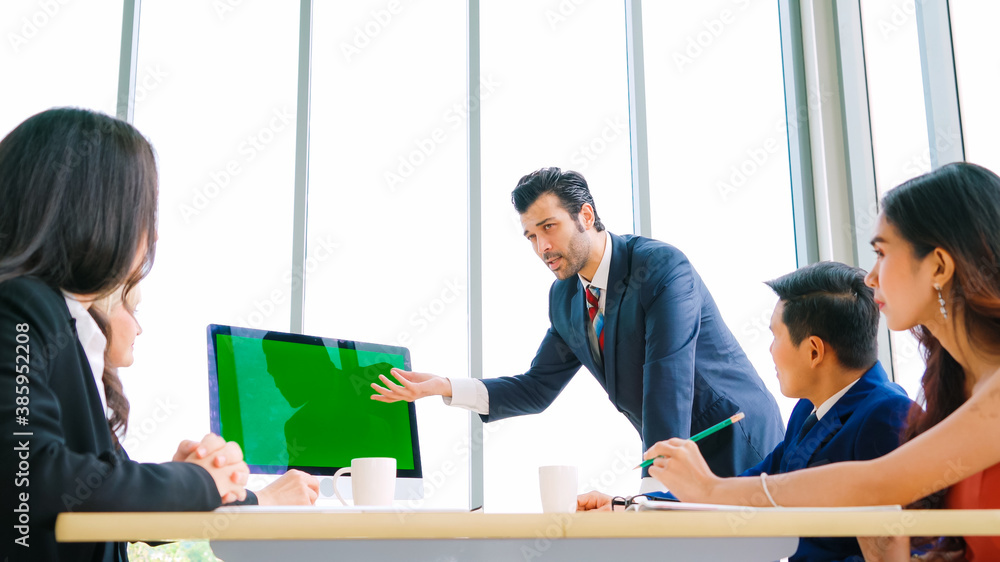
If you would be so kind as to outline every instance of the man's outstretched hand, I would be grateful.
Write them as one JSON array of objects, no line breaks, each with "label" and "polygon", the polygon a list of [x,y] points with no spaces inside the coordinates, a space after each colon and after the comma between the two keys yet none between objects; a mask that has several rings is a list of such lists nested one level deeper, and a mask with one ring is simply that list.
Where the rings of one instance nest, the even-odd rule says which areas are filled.
[{"label": "man's outstretched hand", "polygon": [[448,379],[430,374],[405,371],[393,367],[390,372],[395,381],[383,375],[378,375],[382,385],[372,382],[371,387],[378,393],[371,396],[373,400],[388,403],[400,401],[412,402],[420,398],[438,395],[448,397],[452,395],[451,383]]}]

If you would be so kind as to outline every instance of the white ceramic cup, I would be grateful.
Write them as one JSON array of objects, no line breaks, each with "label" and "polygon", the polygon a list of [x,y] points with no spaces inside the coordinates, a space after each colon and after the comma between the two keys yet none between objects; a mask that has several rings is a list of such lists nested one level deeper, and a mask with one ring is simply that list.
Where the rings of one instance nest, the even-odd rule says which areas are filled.
[{"label": "white ceramic cup", "polygon": [[539,467],[539,481],[543,512],[548,513],[568,513],[575,512],[577,507],[578,481],[578,471],[576,466],[555,465]]},{"label": "white ceramic cup", "polygon": [[371,457],[353,459],[350,467],[341,468],[333,475],[332,482],[335,495],[345,506],[350,505],[342,496],[337,485],[337,480],[341,475],[351,474],[352,493],[355,506],[391,506],[394,497],[396,472],[396,458]]}]

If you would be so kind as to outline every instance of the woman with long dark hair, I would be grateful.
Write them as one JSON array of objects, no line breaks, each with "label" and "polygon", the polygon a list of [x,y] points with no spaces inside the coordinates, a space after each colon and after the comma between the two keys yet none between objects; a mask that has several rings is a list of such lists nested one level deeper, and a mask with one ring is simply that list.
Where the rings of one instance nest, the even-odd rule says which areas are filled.
[{"label": "woman with long dark hair", "polygon": [[[1000,429],[1000,279],[1000,177],[983,167],[956,162],[905,183],[886,194],[872,244],[878,260],[865,280],[870,285],[891,330],[913,330],[925,352],[926,370],[922,380],[924,405],[911,411],[901,447],[872,461],[840,463],[762,478],[718,478],[707,468],[694,443],[676,438],[656,444],[646,452],[646,458],[658,458],[649,472],[685,501],[766,506],[840,506],[894,504],[957,508],[1000,509],[1000,439],[992,438]],[[948,550],[964,547],[967,560],[1000,560],[1000,540],[995,537],[966,537],[963,543],[943,545]],[[909,549],[904,546],[885,556],[909,559]]]},{"label": "woman with long dark hair", "polygon": [[148,142],[130,124],[98,113],[78,109],[54,109],[30,117],[0,141],[0,418],[2,425],[3,522],[0,526],[4,553],[14,559],[51,560],[126,560],[124,543],[56,543],[54,533],[55,515],[65,511],[174,511],[209,510],[246,497],[245,484],[248,472],[239,446],[208,435],[199,448],[173,463],[141,464],[128,460],[113,434],[127,418],[129,408],[116,375],[109,378],[104,368],[106,339],[88,310],[94,301],[124,285],[126,293],[148,272],[154,257],[156,234],[157,178],[153,152]]}]

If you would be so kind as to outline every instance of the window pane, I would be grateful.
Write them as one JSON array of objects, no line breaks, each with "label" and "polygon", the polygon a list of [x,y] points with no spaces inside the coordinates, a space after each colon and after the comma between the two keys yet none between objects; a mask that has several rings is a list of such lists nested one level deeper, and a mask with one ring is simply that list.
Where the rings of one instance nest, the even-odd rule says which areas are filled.
[{"label": "window pane", "polygon": [[243,4],[229,11],[216,11],[226,4],[186,0],[145,0],[141,9],[138,88],[135,116],[136,126],[151,140],[157,153],[160,176],[159,236],[155,267],[142,285],[143,301],[139,309],[144,332],[136,342],[136,364],[122,374],[133,408],[125,445],[132,457],[144,461],[168,461],[181,439],[199,438],[209,430],[206,384],[206,324],[217,323],[287,331],[289,327],[290,260],[294,165],[295,96],[298,25],[297,3]]},{"label": "window pane", "polygon": [[[316,2],[314,21],[308,247],[328,249],[329,260],[307,265],[305,325],[306,333],[409,347],[414,370],[448,376],[468,376],[467,293],[466,25],[464,2],[459,0],[414,4],[375,0],[367,2]],[[412,505],[447,507],[468,506],[468,413],[430,398],[416,403],[426,498]]]},{"label": "window pane", "polygon": [[777,401],[786,420],[796,401],[781,395],[770,352],[769,321],[777,298],[763,282],[796,269],[778,9],[776,2],[738,2],[715,0],[695,3],[651,2],[643,5],[651,195],[652,235],[683,250],[703,278],[729,327]]},{"label": "window pane", "polygon": [[[916,18],[912,1],[900,0],[862,0],[861,5],[870,116],[877,190],[880,198],[894,187],[931,169]],[[891,332],[891,340],[894,377],[912,399],[916,397],[924,366],[915,338],[908,332]],[[873,233],[878,214],[876,209],[869,209],[858,225],[858,238],[866,243]],[[942,136],[940,142],[955,142]]]},{"label": "window pane", "polygon": [[[484,377],[525,373],[548,327],[548,289],[555,278],[532,252],[509,197],[520,176],[550,165],[581,172],[588,181],[601,219],[611,233],[632,233],[632,221],[624,3],[618,2],[543,4],[529,0],[494,0],[481,2],[483,103],[482,127],[483,181]],[[544,413],[485,424],[485,503],[490,512],[540,511],[537,467],[549,464],[578,465],[581,490],[598,489],[612,493],[637,493],[638,471],[611,469],[620,456],[637,464],[641,453],[640,438],[628,421],[611,405],[606,393],[591,374],[582,368],[555,402]]]},{"label": "window pane", "polygon": [[1000,106],[996,103],[1000,93],[1000,39],[995,30],[996,23],[1000,17],[1000,3],[988,0],[949,2],[962,122],[962,129],[967,160],[984,166],[1000,174],[1000,135],[996,134],[1000,126]]},{"label": "window pane", "polygon": [[0,50],[0,66],[3,70],[5,83],[3,108],[0,112],[0,138],[31,115],[52,107],[69,106],[89,108],[115,116],[122,19],[122,2],[118,0],[100,0],[86,3],[42,2],[35,0],[6,0],[0,4],[0,22],[4,22],[5,45]]}]

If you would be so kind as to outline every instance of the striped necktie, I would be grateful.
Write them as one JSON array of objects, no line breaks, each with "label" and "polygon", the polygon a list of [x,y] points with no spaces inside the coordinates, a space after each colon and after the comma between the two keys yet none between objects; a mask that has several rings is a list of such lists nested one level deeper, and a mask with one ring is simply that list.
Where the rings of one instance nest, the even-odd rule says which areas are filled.
[{"label": "striped necktie", "polygon": [[602,356],[604,351],[604,336],[603,332],[604,322],[604,315],[600,311],[599,305],[600,301],[600,289],[592,285],[587,286],[586,296],[588,307],[588,311],[591,325],[598,340],[600,349]]}]

